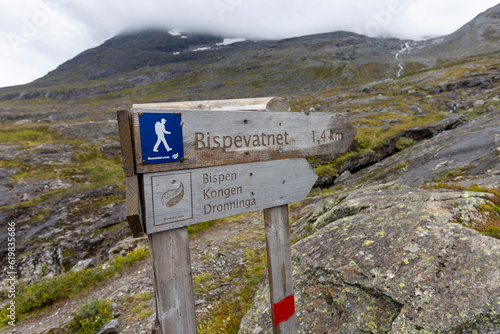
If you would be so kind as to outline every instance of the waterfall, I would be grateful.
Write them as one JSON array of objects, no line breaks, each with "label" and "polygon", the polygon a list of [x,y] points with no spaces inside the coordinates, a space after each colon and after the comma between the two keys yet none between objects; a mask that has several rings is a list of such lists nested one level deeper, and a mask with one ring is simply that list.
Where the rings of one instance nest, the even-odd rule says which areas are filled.
[{"label": "waterfall", "polygon": [[[395,56],[395,60],[399,60],[400,53],[401,54],[405,52],[410,52],[410,47],[409,43],[405,42],[401,47],[401,49],[397,52]],[[400,77],[404,70],[404,68],[403,63],[399,62],[398,63],[398,70],[397,77]]]}]

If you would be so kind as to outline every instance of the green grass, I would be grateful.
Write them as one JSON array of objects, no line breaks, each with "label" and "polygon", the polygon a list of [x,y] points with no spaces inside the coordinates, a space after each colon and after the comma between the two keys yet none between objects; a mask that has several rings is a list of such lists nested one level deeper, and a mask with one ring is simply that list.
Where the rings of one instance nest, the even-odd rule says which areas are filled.
[{"label": "green grass", "polygon": [[[61,197],[107,186],[111,186],[115,187],[118,193],[124,193],[126,188],[125,183],[125,177],[122,167],[121,158],[117,156],[111,159],[106,158],[102,152],[98,150],[99,145],[88,145],[79,147],[80,151],[74,154],[72,162],[66,165],[55,166],[49,165],[29,165],[22,163],[17,160],[0,160],[0,167],[18,167],[19,171],[11,178],[16,182],[47,180],[59,179],[70,184],[74,185],[69,189],[46,191],[24,202],[6,206],[0,207],[0,210],[27,207],[40,203],[52,200],[55,197]],[[117,197],[104,199],[102,205],[122,201]],[[23,142],[25,146],[28,142]]]},{"label": "green grass", "polygon": [[[37,312],[55,303],[72,298],[93,286],[115,277],[120,273],[126,270],[133,264],[149,256],[149,250],[146,248],[139,248],[124,256],[118,256],[111,262],[110,266],[104,269],[98,266],[77,272],[70,271],[28,286],[20,284],[17,288],[15,299],[17,316],[16,321],[18,322],[26,318],[34,312]],[[7,318],[8,313],[5,306],[0,312],[0,328],[4,327],[8,324],[9,318]]]},{"label": "green grass", "polygon": [[[334,160],[326,164],[320,165],[314,169],[320,176],[324,174],[333,175],[348,158],[375,151],[379,147],[385,144],[390,138],[395,136],[412,127],[421,126],[432,124],[442,119],[444,115],[440,113],[435,114],[430,114],[423,117],[407,116],[397,116],[402,122],[386,129],[376,126],[356,128],[357,132],[356,139],[357,147],[355,151],[351,151],[341,155]],[[415,144],[413,139],[401,137],[397,145],[400,150]],[[389,118],[395,118],[384,114],[375,114],[370,116],[370,123]]]},{"label": "green grass", "polygon": [[445,171],[441,173],[436,177],[433,178],[433,181],[438,183],[450,181],[455,179],[458,177],[467,175],[469,171],[476,167],[476,165],[472,164],[470,165],[457,167],[453,169]]},{"label": "green grass", "polygon": [[125,297],[120,301],[120,305],[124,307],[125,313],[131,313],[133,314],[127,319],[130,320],[136,321],[143,320],[155,312],[150,308],[149,303],[150,305],[150,300],[154,297],[152,293],[147,292],[143,292],[134,295]]},{"label": "green grass", "polygon": [[198,224],[190,225],[188,227],[188,232],[189,236],[192,236],[205,230],[215,225],[221,221],[219,220],[214,220],[210,221],[204,222]]},{"label": "green grass", "polygon": [[2,125],[2,128],[0,128],[0,143],[14,143],[26,148],[27,147],[53,142],[58,138],[54,130],[50,130],[48,126],[39,126],[29,125],[21,127],[19,126],[8,126]]},{"label": "green grass", "polygon": [[212,273],[208,272],[206,272],[193,276],[193,287],[196,294],[203,294],[215,288],[213,277]]},{"label": "green grass", "polygon": [[397,141],[395,145],[398,150],[401,151],[417,143],[416,142],[414,139],[405,137],[400,137]]},{"label": "green grass", "polygon": [[215,225],[223,223],[227,223],[240,220],[248,214],[244,213],[242,214],[236,215],[224,218],[208,221],[188,226],[188,230],[189,236],[194,236],[195,234],[200,233],[206,230]]},{"label": "green grass", "polygon": [[75,153],[73,160],[76,161],[70,173],[83,175],[86,177],[83,182],[90,183],[93,187],[98,188],[104,185],[111,184],[116,184],[120,185],[125,178],[123,171],[120,157],[118,156],[111,159],[106,158],[102,152],[98,150],[98,146],[94,145],[82,146],[83,152]]}]

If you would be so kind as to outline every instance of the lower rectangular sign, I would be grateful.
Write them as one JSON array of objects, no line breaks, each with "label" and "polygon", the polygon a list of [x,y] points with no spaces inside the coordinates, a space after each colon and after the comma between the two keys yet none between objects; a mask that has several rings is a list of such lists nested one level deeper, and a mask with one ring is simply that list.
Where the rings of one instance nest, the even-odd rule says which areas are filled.
[{"label": "lower rectangular sign", "polygon": [[178,171],[144,174],[143,179],[146,232],[150,234],[211,220],[296,202],[305,198],[317,179],[317,175],[304,157],[295,159],[277,160],[270,161],[202,168]]}]

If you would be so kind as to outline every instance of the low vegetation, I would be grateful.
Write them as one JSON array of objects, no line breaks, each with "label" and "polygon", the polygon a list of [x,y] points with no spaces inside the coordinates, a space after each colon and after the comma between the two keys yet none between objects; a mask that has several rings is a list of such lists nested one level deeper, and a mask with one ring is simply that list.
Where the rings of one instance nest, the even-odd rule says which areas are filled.
[{"label": "low vegetation", "polygon": [[98,332],[102,326],[112,319],[113,311],[111,302],[109,301],[92,298],[91,300],[80,306],[74,317],[66,328],[72,332],[70,333],[79,334],[94,334]]},{"label": "low vegetation", "polygon": [[[72,298],[93,286],[115,277],[135,263],[150,255],[148,248],[139,248],[124,256],[118,256],[108,265],[100,265],[77,272],[69,271],[48,279],[45,279],[29,286],[19,284],[15,299],[17,317],[16,322],[20,321],[36,313],[57,302]],[[5,306],[0,312],[0,326],[6,326],[9,320],[7,317],[8,311]]]},{"label": "low vegetation", "polygon": [[123,310],[129,314],[133,314],[127,320],[137,321],[142,320],[148,317],[154,313],[154,308],[149,307],[150,301],[154,298],[153,294],[147,292],[143,292],[130,296],[125,297],[119,302],[123,306]]}]

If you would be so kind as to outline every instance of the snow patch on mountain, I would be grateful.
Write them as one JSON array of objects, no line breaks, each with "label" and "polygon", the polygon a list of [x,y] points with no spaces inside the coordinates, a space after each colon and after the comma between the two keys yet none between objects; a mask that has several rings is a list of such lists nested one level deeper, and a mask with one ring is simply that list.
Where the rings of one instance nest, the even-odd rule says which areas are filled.
[{"label": "snow patch on mountain", "polygon": [[211,49],[211,47],[199,47],[199,48],[192,50],[195,52],[201,51],[205,51]]},{"label": "snow patch on mountain", "polygon": [[167,32],[169,33],[169,34],[173,36],[181,36],[182,34],[180,30],[171,30]]},{"label": "snow patch on mountain", "polygon": [[224,38],[223,42],[221,43],[217,43],[218,46],[224,45],[228,45],[240,42],[246,41],[246,39],[242,38]]}]

